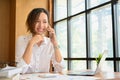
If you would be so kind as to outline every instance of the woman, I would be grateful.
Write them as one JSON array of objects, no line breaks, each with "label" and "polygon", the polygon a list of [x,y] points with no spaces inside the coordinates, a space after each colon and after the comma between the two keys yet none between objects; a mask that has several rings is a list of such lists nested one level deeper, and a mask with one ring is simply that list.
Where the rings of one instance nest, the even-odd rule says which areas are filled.
[{"label": "woman", "polygon": [[[29,14],[26,21],[28,31],[30,31],[31,35],[23,36],[19,37],[16,44],[16,62],[18,62],[17,66],[20,67],[22,67],[22,73],[26,73],[39,72],[49,72],[50,68],[50,64],[52,63],[55,71],[57,72],[61,72],[63,67],[62,62],[63,62],[62,55],[61,55],[59,47],[57,42],[56,37],[54,30],[49,25],[49,14],[45,9],[41,8],[34,8]],[[46,37],[45,35],[47,31],[49,33],[49,37]]]}]

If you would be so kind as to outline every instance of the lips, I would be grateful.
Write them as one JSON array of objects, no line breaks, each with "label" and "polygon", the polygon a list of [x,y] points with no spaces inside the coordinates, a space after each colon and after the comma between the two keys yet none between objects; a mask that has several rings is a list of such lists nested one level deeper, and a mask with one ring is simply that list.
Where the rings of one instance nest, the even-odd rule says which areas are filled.
[{"label": "lips", "polygon": [[38,32],[43,32],[43,29],[37,29]]}]

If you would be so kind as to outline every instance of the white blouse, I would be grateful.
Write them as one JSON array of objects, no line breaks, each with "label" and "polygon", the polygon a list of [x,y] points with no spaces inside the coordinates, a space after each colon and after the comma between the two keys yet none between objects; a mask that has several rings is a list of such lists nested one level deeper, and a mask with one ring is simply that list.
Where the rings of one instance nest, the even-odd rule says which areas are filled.
[{"label": "white blouse", "polygon": [[22,73],[26,73],[39,72],[49,72],[50,66],[50,62],[51,60],[55,71],[58,72],[62,71],[63,67],[63,61],[62,59],[61,63],[56,62],[55,57],[53,44],[51,43],[50,38],[46,37],[44,37],[44,40],[40,46],[39,47],[36,43],[33,47],[32,52],[32,56],[30,64],[26,64],[26,63],[22,57],[29,41],[32,37],[32,35],[29,35],[25,36],[20,36],[17,41],[16,44],[16,57],[17,67],[22,67]]}]

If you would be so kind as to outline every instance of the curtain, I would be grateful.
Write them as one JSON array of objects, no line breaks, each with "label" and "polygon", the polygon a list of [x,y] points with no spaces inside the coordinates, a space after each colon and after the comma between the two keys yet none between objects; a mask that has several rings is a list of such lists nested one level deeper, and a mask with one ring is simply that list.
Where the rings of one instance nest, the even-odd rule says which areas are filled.
[{"label": "curtain", "polygon": [[53,6],[53,0],[48,0],[48,9],[50,16],[50,24],[52,28],[53,26],[53,21],[54,17]]}]

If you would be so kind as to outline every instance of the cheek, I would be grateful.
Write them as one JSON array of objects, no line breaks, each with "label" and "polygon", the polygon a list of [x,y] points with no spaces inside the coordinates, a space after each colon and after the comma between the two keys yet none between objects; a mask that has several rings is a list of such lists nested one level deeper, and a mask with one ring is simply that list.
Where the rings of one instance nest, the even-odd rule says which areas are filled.
[{"label": "cheek", "polygon": [[48,26],[47,24],[45,28],[46,28],[47,30]]},{"label": "cheek", "polygon": [[45,25],[44,27],[45,31],[48,27],[48,25]]},{"label": "cheek", "polygon": [[37,26],[35,24],[34,30],[38,29],[37,28]]}]

